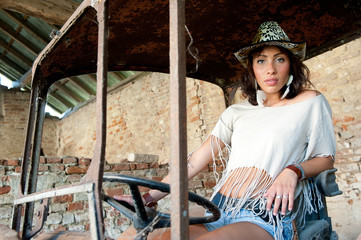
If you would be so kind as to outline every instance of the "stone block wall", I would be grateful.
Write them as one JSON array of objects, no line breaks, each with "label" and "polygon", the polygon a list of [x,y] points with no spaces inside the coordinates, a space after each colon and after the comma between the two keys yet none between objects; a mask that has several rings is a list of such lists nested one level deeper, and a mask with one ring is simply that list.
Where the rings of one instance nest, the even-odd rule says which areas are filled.
[{"label": "stone block wall", "polygon": [[[46,224],[41,232],[49,232],[70,230],[75,231],[89,231],[88,203],[86,193],[81,193],[54,197],[49,201],[49,212]],[[79,182],[88,168],[91,162],[89,158],[66,157],[62,158],[58,157],[41,157],[39,172],[38,189],[42,190],[54,188]],[[9,160],[0,160],[0,173],[1,177],[0,186],[0,223],[9,226],[11,221],[12,209],[14,196],[17,192],[20,174],[20,159],[11,159]],[[106,164],[105,168],[105,172],[124,174],[143,177],[160,181],[168,172],[168,164],[157,164],[158,156],[152,155],[143,155],[137,154],[132,156],[133,161],[124,160],[119,163],[113,164]],[[112,238],[116,238],[130,225],[130,221],[123,215],[116,211],[106,203],[103,203],[106,235]],[[192,191],[209,198],[215,183],[212,171],[211,165],[195,178],[189,182],[189,189]],[[103,185],[103,192],[109,196],[125,194],[129,194],[129,190],[127,186],[123,184],[111,182],[105,182]],[[159,203],[159,210],[164,211],[169,211],[170,202],[168,197],[167,197]],[[150,189],[140,186],[140,191],[144,193]]]}]

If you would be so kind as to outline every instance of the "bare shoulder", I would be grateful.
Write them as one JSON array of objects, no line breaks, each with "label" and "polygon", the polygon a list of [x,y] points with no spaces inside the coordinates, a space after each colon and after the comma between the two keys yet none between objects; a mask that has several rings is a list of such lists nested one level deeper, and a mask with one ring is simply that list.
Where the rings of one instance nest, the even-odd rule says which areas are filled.
[{"label": "bare shoulder", "polygon": [[300,94],[296,96],[297,101],[300,102],[298,101],[303,101],[317,96],[321,94],[319,91],[313,90],[305,90],[300,93]]},{"label": "bare shoulder", "polygon": [[321,94],[321,93],[315,90],[305,90],[300,93],[294,98],[289,100],[288,104],[292,104],[301,102],[315,97]]}]

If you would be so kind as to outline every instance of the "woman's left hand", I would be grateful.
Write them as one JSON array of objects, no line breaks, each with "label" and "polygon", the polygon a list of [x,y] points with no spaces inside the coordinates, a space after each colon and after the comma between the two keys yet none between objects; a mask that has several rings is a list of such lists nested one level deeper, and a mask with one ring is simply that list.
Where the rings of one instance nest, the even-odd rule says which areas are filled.
[{"label": "woman's left hand", "polygon": [[266,204],[267,212],[271,210],[273,203],[273,215],[277,215],[280,208],[281,210],[281,214],[284,215],[286,214],[287,206],[289,211],[291,211],[293,207],[294,201],[294,196],[296,187],[298,180],[297,174],[293,171],[287,168],[285,168],[277,177],[272,185],[268,190],[264,196],[267,198],[267,206]]}]

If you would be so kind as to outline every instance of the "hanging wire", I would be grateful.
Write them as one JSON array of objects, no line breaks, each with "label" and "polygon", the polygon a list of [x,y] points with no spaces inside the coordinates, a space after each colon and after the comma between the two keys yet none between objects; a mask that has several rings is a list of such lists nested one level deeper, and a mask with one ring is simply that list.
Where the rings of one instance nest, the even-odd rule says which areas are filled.
[{"label": "hanging wire", "polygon": [[200,65],[202,61],[199,57],[199,52],[197,48],[193,46],[193,38],[187,26],[185,24],[185,28],[187,32],[189,37],[190,37],[190,42],[187,47],[187,49],[189,53],[196,61],[195,68],[191,71],[187,73],[194,73],[198,71],[199,65]]}]

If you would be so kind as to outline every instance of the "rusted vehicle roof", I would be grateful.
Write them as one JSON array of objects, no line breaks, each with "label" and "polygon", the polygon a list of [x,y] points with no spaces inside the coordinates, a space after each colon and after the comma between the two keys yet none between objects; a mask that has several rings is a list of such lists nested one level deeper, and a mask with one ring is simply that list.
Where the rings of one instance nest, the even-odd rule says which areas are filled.
[{"label": "rusted vehicle roof", "polygon": [[[218,85],[223,89],[235,86],[243,70],[241,65],[232,54],[241,47],[250,43],[260,23],[270,20],[277,21],[293,41],[307,41],[307,58],[317,55],[360,36],[361,28],[361,3],[356,0],[336,0],[332,1],[324,0],[319,1],[313,0],[297,1],[293,0],[271,1],[188,0],[186,4],[186,26],[189,31],[187,38],[188,51],[187,56],[187,76],[204,80]],[[110,1],[109,34],[109,71],[119,71],[123,70],[169,72],[169,10],[168,1],[163,0],[145,1],[134,0],[128,1]],[[48,84],[65,77],[96,72],[96,55],[98,30],[96,16],[96,12],[91,8],[86,8],[78,12],[78,17],[73,15],[67,22],[73,21],[68,30],[64,33],[60,32],[59,39],[45,49],[46,60],[40,61],[36,71],[37,76]]]}]

